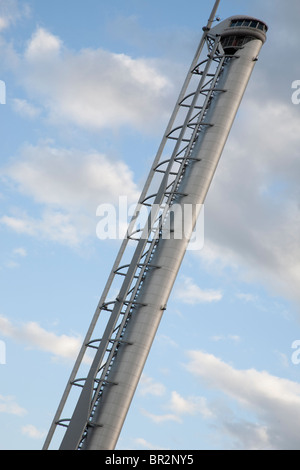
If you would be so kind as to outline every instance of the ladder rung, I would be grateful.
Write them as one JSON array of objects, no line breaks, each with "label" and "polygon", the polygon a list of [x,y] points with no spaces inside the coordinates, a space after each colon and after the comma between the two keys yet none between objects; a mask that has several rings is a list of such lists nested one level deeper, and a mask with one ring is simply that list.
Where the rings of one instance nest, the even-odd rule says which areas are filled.
[{"label": "ladder rung", "polygon": [[70,419],[62,419],[58,421],[54,424],[56,424],[67,428],[69,426],[63,423],[65,422],[69,422],[72,420]]}]

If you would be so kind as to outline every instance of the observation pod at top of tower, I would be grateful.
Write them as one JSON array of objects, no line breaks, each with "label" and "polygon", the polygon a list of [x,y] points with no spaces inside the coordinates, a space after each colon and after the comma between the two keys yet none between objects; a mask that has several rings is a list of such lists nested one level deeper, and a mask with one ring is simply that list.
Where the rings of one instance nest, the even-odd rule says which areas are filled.
[{"label": "observation pod at top of tower", "polygon": [[221,36],[221,43],[225,53],[229,55],[234,53],[241,48],[248,42],[254,39],[260,39],[263,44],[266,40],[266,32],[268,31],[268,27],[264,21],[248,16],[236,16],[238,15],[227,18],[211,29],[210,33],[211,33],[217,36]]}]

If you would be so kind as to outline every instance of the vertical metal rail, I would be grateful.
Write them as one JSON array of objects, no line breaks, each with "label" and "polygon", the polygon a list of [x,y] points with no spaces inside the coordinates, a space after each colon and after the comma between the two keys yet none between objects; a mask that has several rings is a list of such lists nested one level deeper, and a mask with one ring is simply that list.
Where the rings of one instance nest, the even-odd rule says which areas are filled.
[{"label": "vertical metal rail", "polygon": [[[67,427],[60,449],[78,449],[84,437],[88,425],[92,426],[93,411],[101,396],[101,392],[109,380],[109,370],[116,356],[126,325],[130,318],[137,294],[146,278],[148,270],[158,268],[150,264],[169,207],[173,200],[182,177],[189,162],[191,151],[199,133],[213,93],[223,66],[224,57],[217,47],[221,48],[219,41],[208,36],[220,1],[215,3],[195,56],[190,67],[146,182],[126,234],[119,251],[86,335],[44,444],[43,449],[48,449],[58,424]],[[75,386],[80,386],[82,390],[71,419],[60,419],[71,390]],[[96,351],[87,378],[76,378],[88,348]],[[111,314],[102,338],[91,339],[102,311],[109,311]],[[142,206],[150,207],[149,217],[142,233],[136,234],[134,229],[139,219],[140,211]],[[121,265],[129,241],[137,239],[137,246],[130,264]],[[114,281],[119,276],[125,276],[118,297],[113,301],[107,300]],[[156,175],[162,175],[158,190],[152,195],[148,191]],[[175,142],[171,157],[165,160],[161,159],[167,144]],[[200,63],[199,60],[204,46],[207,46],[208,57]],[[199,79],[197,86],[189,89],[193,78]],[[179,115],[181,111],[186,111],[184,122]],[[153,204],[148,203],[151,198],[155,198]],[[210,71],[214,63],[216,70]],[[175,120],[181,119],[179,126]]]}]

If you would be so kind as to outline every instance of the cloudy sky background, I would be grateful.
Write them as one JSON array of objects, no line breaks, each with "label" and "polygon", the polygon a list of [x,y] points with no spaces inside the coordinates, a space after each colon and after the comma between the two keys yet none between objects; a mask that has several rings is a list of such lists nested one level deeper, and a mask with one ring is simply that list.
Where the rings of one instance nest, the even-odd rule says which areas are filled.
[{"label": "cloudy sky background", "polygon": [[[97,206],[102,203],[117,203],[119,196],[126,196],[130,204],[137,200],[205,24],[214,2],[145,1],[36,1],[0,0],[0,79],[6,82],[6,105],[0,105],[1,141],[0,178],[0,233],[1,239],[0,262],[0,336],[2,356],[0,367],[0,449],[40,449],[118,249],[118,241],[99,241],[96,236]],[[218,13],[222,19],[235,14],[248,14],[262,19],[269,25],[268,40],[263,48],[222,157],[205,205],[205,243],[202,251],[188,251],[118,444],[121,449],[299,449],[300,419],[300,366],[294,342],[299,339],[300,271],[300,158],[300,106],[292,103],[292,82],[300,79],[298,55],[300,7],[299,2],[222,0]]]}]

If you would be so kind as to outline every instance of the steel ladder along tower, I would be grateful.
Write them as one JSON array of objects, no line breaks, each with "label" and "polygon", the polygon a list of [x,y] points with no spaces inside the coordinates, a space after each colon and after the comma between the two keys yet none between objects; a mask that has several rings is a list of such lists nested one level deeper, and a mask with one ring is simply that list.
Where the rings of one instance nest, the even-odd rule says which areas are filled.
[{"label": "steel ladder along tower", "polygon": [[[248,16],[233,16],[211,28],[219,2],[216,2],[203,35],[143,190],[138,204],[102,295],[45,442],[44,449],[48,449],[54,433],[59,426],[64,432],[60,446],[60,450],[109,450],[114,449],[158,327],[179,268],[194,228],[199,212],[204,201],[241,100],[261,48],[266,39],[267,26],[264,22]],[[172,209],[175,205],[179,207],[191,207],[190,217],[185,218],[183,236],[176,236],[171,218]],[[61,418],[72,393],[76,389],[78,393],[71,403],[71,418]],[[146,223],[140,228],[140,218],[144,208],[148,210]],[[111,299],[112,292],[119,292],[116,298]],[[107,311],[103,327],[99,326]],[[167,237],[164,227],[169,228]]]}]

